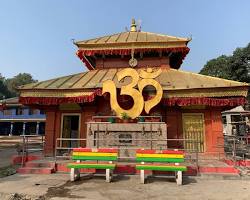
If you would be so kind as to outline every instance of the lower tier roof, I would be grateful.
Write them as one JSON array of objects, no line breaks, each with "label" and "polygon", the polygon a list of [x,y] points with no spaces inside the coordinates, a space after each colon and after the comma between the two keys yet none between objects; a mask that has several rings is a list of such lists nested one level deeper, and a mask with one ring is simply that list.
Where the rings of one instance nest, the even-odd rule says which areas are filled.
[{"label": "lower tier roof", "polygon": [[[229,80],[202,75],[190,72],[187,72],[179,70],[166,68],[161,68],[162,72],[155,80],[159,82],[164,90],[164,94],[166,98],[171,97],[214,97],[237,96],[245,96],[246,98],[249,84],[245,83]],[[68,97],[89,95],[96,90],[102,88],[103,81],[108,80],[113,80],[118,88],[129,83],[131,78],[127,77],[122,81],[118,82],[116,75],[118,71],[119,71],[125,68],[111,69],[107,69],[93,70],[76,74],[30,84],[20,86],[21,96],[51,97],[59,96],[60,97]],[[154,70],[158,70],[160,68],[154,68]]]}]

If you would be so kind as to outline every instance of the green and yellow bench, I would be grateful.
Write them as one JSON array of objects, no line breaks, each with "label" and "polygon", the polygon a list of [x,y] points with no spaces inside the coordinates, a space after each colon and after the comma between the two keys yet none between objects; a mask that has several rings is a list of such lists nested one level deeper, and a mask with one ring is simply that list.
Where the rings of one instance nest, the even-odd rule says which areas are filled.
[{"label": "green and yellow bench", "polygon": [[[74,148],[73,151],[72,156],[72,160],[76,161],[76,162],[68,164],[67,167],[72,169],[71,170],[70,175],[70,180],[73,181],[80,178],[80,169],[105,169],[106,171],[106,182],[111,182],[112,178],[112,173],[116,165],[112,162],[117,161],[118,157],[118,151],[117,149],[109,148],[98,149],[84,148]],[[91,163],[87,162],[85,161],[97,161],[93,163]],[[101,163],[99,162],[102,161]]]},{"label": "green and yellow bench", "polygon": [[145,170],[160,171],[173,171],[175,172],[177,185],[182,185],[182,172],[187,170],[187,166],[182,166],[179,164],[184,162],[184,153],[183,151],[175,150],[163,150],[159,151],[155,150],[149,150],[141,149],[136,151],[136,161],[142,163],[136,165],[136,169],[140,171],[141,183],[145,184]]}]

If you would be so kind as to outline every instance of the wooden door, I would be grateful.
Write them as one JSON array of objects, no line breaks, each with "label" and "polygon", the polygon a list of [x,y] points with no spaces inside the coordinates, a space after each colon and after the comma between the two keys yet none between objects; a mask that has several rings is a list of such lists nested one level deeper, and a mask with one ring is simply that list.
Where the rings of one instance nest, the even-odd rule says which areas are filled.
[{"label": "wooden door", "polygon": [[182,115],[183,131],[183,137],[188,141],[184,141],[184,148],[190,151],[193,151],[204,152],[205,148],[204,133],[204,115],[201,113],[186,113]]},{"label": "wooden door", "polygon": [[[80,126],[79,121],[79,115],[63,115],[62,120],[62,138],[72,139],[79,138]],[[61,146],[64,147],[77,147],[78,141],[76,140],[64,140]]]},{"label": "wooden door", "polygon": [[[71,116],[63,116],[63,127],[62,134],[62,138],[70,138],[71,126]],[[70,141],[66,141],[68,140],[62,142],[62,147],[69,147],[70,145]]]}]

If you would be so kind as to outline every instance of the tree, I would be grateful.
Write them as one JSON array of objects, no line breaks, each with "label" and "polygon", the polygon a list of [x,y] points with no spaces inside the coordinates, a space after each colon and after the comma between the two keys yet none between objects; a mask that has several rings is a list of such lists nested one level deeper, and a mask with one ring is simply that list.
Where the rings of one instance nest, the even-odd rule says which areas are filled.
[{"label": "tree", "polygon": [[232,57],[230,58],[229,63],[231,76],[233,80],[250,83],[250,42],[247,47],[243,48],[237,48],[234,52]]},{"label": "tree", "polygon": [[208,61],[204,66],[199,73],[205,75],[206,75],[223,78],[228,79],[232,78],[231,77],[231,74],[229,68],[229,57],[223,55],[219,57]]},{"label": "tree", "polygon": [[19,73],[19,74],[15,76],[12,78],[6,79],[6,85],[9,91],[11,96],[14,97],[14,96],[18,96],[18,94],[17,87],[23,85],[31,83],[37,82],[37,80],[34,80],[32,76],[28,73]]},{"label": "tree", "polygon": [[201,74],[213,76],[228,79],[244,82],[250,83],[250,42],[246,47],[242,48],[238,48],[234,51],[232,56],[227,56],[223,55],[216,58],[208,61],[204,66],[199,73]]},{"label": "tree", "polygon": [[0,100],[5,99],[3,98],[7,98],[11,95],[10,94],[6,85],[5,84],[5,79],[0,73]]}]

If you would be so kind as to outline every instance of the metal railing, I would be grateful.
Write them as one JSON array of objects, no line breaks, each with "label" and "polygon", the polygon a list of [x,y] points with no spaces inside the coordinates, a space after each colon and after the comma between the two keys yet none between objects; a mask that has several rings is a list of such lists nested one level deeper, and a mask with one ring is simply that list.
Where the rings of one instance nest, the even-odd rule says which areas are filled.
[{"label": "metal railing", "polygon": [[[115,115],[109,116],[103,116],[99,115],[101,116],[92,116],[92,119],[105,119],[112,118],[119,119],[119,117]],[[155,119],[159,118],[161,123],[162,121],[162,117],[163,119],[162,115],[154,115],[150,116],[140,116],[137,118],[142,118],[146,119],[149,118],[147,119],[157,118]]]},{"label": "metal railing", "polygon": [[250,137],[248,136],[237,136],[233,135],[227,136],[229,135],[225,136],[224,137],[224,150],[226,154],[227,158],[231,159],[234,163],[238,160],[244,160],[248,157],[249,159],[250,155],[250,143],[249,145]]},{"label": "metal railing", "polygon": [[23,167],[30,153],[38,152],[42,152],[43,154],[44,146],[44,136],[42,135],[20,135],[21,138],[22,136],[22,146],[21,150],[22,154],[21,166]]}]

